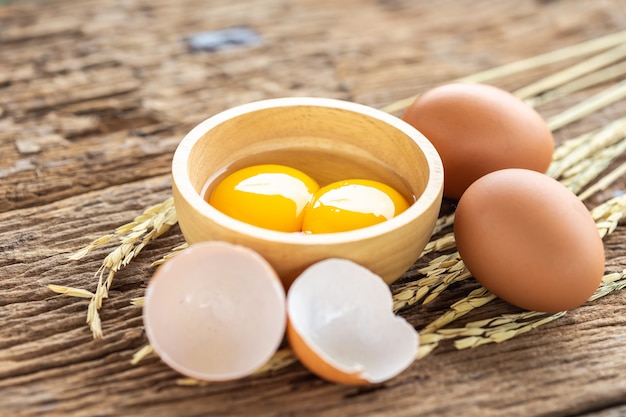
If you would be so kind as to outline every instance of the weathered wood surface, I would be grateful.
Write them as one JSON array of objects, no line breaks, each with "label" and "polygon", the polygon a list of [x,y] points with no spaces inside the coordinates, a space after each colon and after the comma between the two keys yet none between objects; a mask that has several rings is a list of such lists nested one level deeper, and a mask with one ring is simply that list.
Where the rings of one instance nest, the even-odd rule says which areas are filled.
[{"label": "weathered wood surface", "polygon": [[[94,341],[84,321],[88,301],[54,294],[45,287],[52,283],[94,290],[94,274],[108,249],[98,250],[79,262],[68,261],[67,255],[170,196],[169,163],[177,143],[191,126],[219,110],[257,99],[293,95],[310,95],[341,98],[379,107],[445,81],[626,28],[626,2],[622,0],[517,1],[504,2],[451,0],[438,2],[353,0],[171,1],[59,1],[18,2],[0,7],[0,416],[72,415],[81,416],[135,415],[380,416],[452,415],[511,416],[626,416],[626,292],[618,292],[568,313],[565,317],[508,342],[459,351],[447,342],[400,376],[378,387],[358,388],[327,384],[296,364],[280,371],[234,382],[192,387],[177,386],[178,375],[152,356],[133,367],[130,356],[145,344],[140,309],[129,304],[131,298],[140,296],[153,270],[150,264],[183,240],[177,227],[159,239],[118,275],[102,310],[104,340]],[[241,46],[213,53],[189,51],[184,40],[196,32],[248,25],[261,34],[262,44],[250,47]],[[402,314],[419,330],[475,285],[469,281],[452,287],[431,305],[406,309]],[[560,141],[626,114],[626,104],[622,101],[557,132]],[[620,228],[606,239],[607,271],[623,270],[626,263],[626,232]],[[492,302],[467,318],[476,319],[516,310],[500,302]],[[577,95],[539,109],[547,118],[583,98]],[[592,206],[626,185],[622,180],[592,202]],[[527,79],[521,76],[501,83],[506,88],[522,85]]]}]

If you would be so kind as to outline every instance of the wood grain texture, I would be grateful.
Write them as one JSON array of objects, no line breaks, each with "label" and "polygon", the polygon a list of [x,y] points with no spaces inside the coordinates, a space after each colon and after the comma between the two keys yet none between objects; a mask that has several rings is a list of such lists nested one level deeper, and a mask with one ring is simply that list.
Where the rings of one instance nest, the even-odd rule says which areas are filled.
[{"label": "wood grain texture", "polygon": [[[626,413],[626,294],[621,291],[567,313],[563,318],[507,342],[460,351],[447,342],[399,376],[383,385],[363,388],[334,385],[319,380],[297,363],[277,372],[233,382],[191,387],[178,386],[178,375],[153,357],[131,366],[131,356],[146,343],[140,309],[129,302],[141,294],[154,269],[149,265],[184,240],[176,226],[144,250],[134,262],[118,273],[101,312],[105,338],[95,342],[84,322],[88,300],[56,295],[45,287],[52,283],[95,290],[94,274],[110,247],[97,250],[81,261],[69,261],[66,256],[171,195],[170,162],[179,140],[194,124],[221,110],[258,99],[285,96],[318,96],[345,99],[378,107],[458,77],[621,30],[626,30],[626,3],[622,0],[517,1],[505,2],[454,0],[423,2],[404,0],[326,0],[148,1],[18,1],[0,7],[0,416],[245,416],[473,416],[617,416]],[[254,47],[239,46],[213,53],[190,51],[185,40],[196,32],[248,25],[260,34],[263,43]],[[476,284],[470,280],[451,287],[430,305],[407,308],[401,314],[420,330]],[[557,132],[557,142],[604,124],[626,114],[623,100]],[[608,271],[621,271],[626,263],[626,232],[621,228],[605,239]],[[470,314],[463,322],[517,310],[497,300]],[[582,92],[539,108],[541,114],[548,118],[586,97]],[[514,90],[552,67],[501,80],[500,86]],[[590,207],[625,188],[626,182],[622,180],[589,201]],[[414,279],[419,262],[404,277]]]}]

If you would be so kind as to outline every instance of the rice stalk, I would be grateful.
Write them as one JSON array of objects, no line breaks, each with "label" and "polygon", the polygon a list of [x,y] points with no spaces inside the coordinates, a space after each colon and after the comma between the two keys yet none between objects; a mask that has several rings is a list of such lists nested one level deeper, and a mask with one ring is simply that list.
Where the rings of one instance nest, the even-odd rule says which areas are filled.
[{"label": "rice stalk", "polygon": [[[565,311],[549,315],[524,322],[517,322],[515,317],[510,322],[489,328],[489,327],[484,328],[470,327],[475,332],[482,332],[483,336],[470,336],[455,340],[454,345],[458,350],[472,348],[486,344],[493,343],[500,343],[527,332],[557,319],[565,315]],[[525,317],[526,313],[520,313],[520,318]]]},{"label": "rice stalk", "polygon": [[[466,349],[492,343],[500,343],[527,332],[564,316],[567,312],[563,311],[552,314],[532,311],[526,311],[514,314],[504,314],[488,319],[468,323],[462,328],[437,329],[436,336],[432,337],[434,348],[439,341],[452,338],[459,338],[453,343],[457,349]],[[626,269],[620,273],[613,273],[605,275],[600,286],[590,298],[589,303],[616,291],[626,287]]]},{"label": "rice stalk", "polygon": [[544,104],[567,96],[580,91],[611,81],[621,78],[626,74],[626,61],[618,63],[571,81],[560,86],[525,100],[531,107],[537,107]]},{"label": "rice stalk", "polygon": [[[425,276],[415,281],[409,282],[396,289],[394,296],[394,311],[398,311],[405,307],[413,305],[425,297],[434,289],[437,288],[437,296],[448,286],[454,282],[458,282],[470,276],[461,260],[458,251],[451,254],[442,255],[430,261],[425,267],[418,269],[418,272]],[[428,299],[425,303],[432,301],[436,296]]]},{"label": "rice stalk", "polygon": [[438,318],[427,325],[423,329],[420,333],[424,334],[428,333],[432,333],[456,320],[473,310],[486,304],[497,297],[481,286],[480,287],[473,290],[465,297],[452,304],[448,310]]},{"label": "rice stalk", "polygon": [[52,284],[49,284],[47,287],[51,290],[55,292],[60,294],[64,294],[69,296],[83,298],[91,298],[95,295],[91,292],[83,289]]},{"label": "rice stalk", "polygon": [[[80,294],[85,298],[90,298],[86,321],[90,328],[94,339],[99,339],[103,337],[99,310],[108,294],[116,272],[130,263],[148,243],[156,239],[177,222],[176,214],[172,198],[150,207],[130,222],[117,228],[113,234],[108,234],[96,239],[69,257],[72,260],[79,260],[97,248],[109,243],[116,237],[121,244],[107,254],[95,275],[97,279],[96,290],[92,293],[85,290],[73,291],[73,294]],[[51,286],[53,291],[59,292],[62,288]]]},{"label": "rice stalk", "polygon": [[100,237],[96,239],[78,251],[69,256],[68,259],[73,260],[79,260],[91,252],[95,249],[110,242],[115,236],[114,234],[108,234]]},{"label": "rice stalk", "polygon": [[592,302],[609,294],[615,291],[620,290],[626,288],[626,269],[619,272],[611,273],[604,276],[601,284],[594,294],[590,297],[589,301]]},{"label": "rice stalk", "polygon": [[513,92],[514,95],[521,99],[527,99],[539,96],[543,93],[554,89],[587,74],[592,73],[602,68],[621,60],[626,57],[626,44],[621,44],[607,51],[593,56],[575,65],[568,67],[563,70],[553,73],[546,77],[530,84]]},{"label": "rice stalk", "polygon": [[189,377],[185,377],[187,378],[178,378],[176,381],[176,385],[188,387],[205,386],[209,384],[209,382],[208,381],[204,381]]},{"label": "rice stalk", "polygon": [[131,304],[138,307],[143,307],[145,298],[143,297],[137,297],[132,299],[131,300]]},{"label": "rice stalk", "polygon": [[421,256],[431,253],[436,252],[442,252],[456,247],[454,233],[451,232],[439,238],[429,241],[422,252]]},{"label": "rice stalk", "polygon": [[602,204],[591,210],[591,217],[595,220],[599,233],[602,238],[611,233],[616,229],[620,222],[626,215],[626,194],[622,194],[622,195],[614,197]]},{"label": "rice stalk", "polygon": [[[447,336],[462,337],[454,342],[456,349],[472,348],[491,343],[500,343],[548,323],[565,315],[565,310],[552,314],[537,312],[527,311],[522,313],[501,315],[491,319],[467,323],[464,328],[452,329],[441,329],[437,332],[442,334],[442,338]],[[588,301],[592,302],[617,290],[626,289],[626,269],[618,273],[611,273],[604,276],[600,285]]]},{"label": "rice stalk", "polygon": [[577,194],[586,186],[594,180],[601,173],[610,166],[611,163],[617,159],[620,155],[626,151],[626,139],[620,142],[607,148],[601,150],[594,154],[593,159],[588,160],[581,164],[573,170],[569,170],[564,173],[564,177],[559,181],[573,192]]},{"label": "rice stalk", "polygon": [[419,332],[420,336],[420,346],[418,351],[417,358],[420,359],[432,352],[446,336],[436,331],[458,319],[474,309],[484,305],[496,298],[495,296],[483,287],[479,287],[471,292],[465,297],[452,304],[448,310],[438,318],[430,323]]},{"label": "rice stalk", "polygon": [[143,346],[141,349],[134,353],[132,357],[130,362],[132,365],[136,365],[141,361],[147,357],[154,354],[154,350],[152,346],[148,344],[148,345]]},{"label": "rice stalk", "polygon": [[181,251],[189,246],[190,245],[186,242],[182,244],[175,247],[171,249],[170,253],[166,254],[161,259],[157,260],[152,263],[152,266],[156,266],[160,265],[164,263],[175,256]]},{"label": "rice stalk", "polygon": [[[489,82],[526,71],[557,63],[571,59],[606,50],[626,42],[626,31],[621,31],[613,34],[582,42],[578,44],[556,50],[532,57],[507,64],[483,71],[455,80],[462,82],[484,83]],[[405,110],[419,95],[414,95],[395,102],[381,108],[381,110],[390,113],[394,113]]]},{"label": "rice stalk", "polygon": [[618,101],[626,97],[626,80],[624,80],[604,90],[552,117],[547,120],[547,124],[551,131],[555,131],[588,115]]},{"label": "rice stalk", "polygon": [[591,158],[599,151],[613,145],[625,137],[626,133],[626,117],[622,117],[610,123],[604,127],[591,132],[586,133],[577,137],[566,141],[555,150],[553,161],[547,171],[547,175],[557,179],[561,177],[564,172],[581,163],[586,159]]},{"label": "rice stalk", "polygon": [[621,178],[626,174],[626,161],[619,165],[619,166],[603,177],[598,181],[579,195],[579,198],[584,201],[585,200],[596,193],[604,190],[610,186],[616,181]]},{"label": "rice stalk", "polygon": [[439,217],[435,224],[433,232],[433,234],[436,234],[440,232],[448,227],[453,225],[455,216],[453,212],[452,214],[446,215]]}]

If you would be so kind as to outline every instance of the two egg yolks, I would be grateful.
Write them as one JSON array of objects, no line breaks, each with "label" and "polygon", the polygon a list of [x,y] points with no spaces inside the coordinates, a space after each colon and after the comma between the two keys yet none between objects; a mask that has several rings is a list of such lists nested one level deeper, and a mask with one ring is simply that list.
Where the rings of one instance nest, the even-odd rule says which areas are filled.
[{"label": "two egg yolks", "polygon": [[339,181],[320,188],[316,181],[299,170],[282,165],[267,164],[248,167],[234,172],[218,183],[208,198],[208,203],[228,216],[255,226],[283,232],[328,233],[347,231],[370,226],[390,219],[408,208],[409,204],[401,194],[391,187],[377,181],[360,179],[351,179]]}]

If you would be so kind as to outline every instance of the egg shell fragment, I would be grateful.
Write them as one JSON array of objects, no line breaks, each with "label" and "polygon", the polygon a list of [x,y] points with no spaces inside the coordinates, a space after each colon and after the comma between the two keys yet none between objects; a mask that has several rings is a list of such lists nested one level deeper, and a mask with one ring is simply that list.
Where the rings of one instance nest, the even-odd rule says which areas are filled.
[{"label": "egg shell fragment", "polygon": [[500,169],[513,168],[522,168],[544,173],[551,162],[554,149],[553,135],[542,117],[531,107],[510,93],[491,85],[466,83],[450,83],[431,89],[416,99],[407,109],[401,118],[416,128],[430,140],[440,155],[444,166],[444,197],[459,199],[468,186],[483,175]]},{"label": "egg shell fragment", "polygon": [[328,259],[310,266],[295,280],[289,290],[287,298],[288,325],[287,334],[291,347],[300,360],[310,371],[331,382],[357,385],[379,383],[394,377],[403,371],[415,360],[419,345],[418,335],[414,328],[402,318],[393,314],[393,303],[390,289],[381,278],[365,268],[351,261],[340,259]]},{"label": "egg shell fragment", "polygon": [[472,184],[463,195],[456,210],[454,230],[457,248],[467,268],[482,285],[497,296],[508,302],[524,309],[551,313],[573,309],[586,302],[599,286],[604,272],[605,257],[603,244],[594,221],[584,204],[568,189],[557,181],[545,175],[530,170],[516,169],[507,169],[487,174]]},{"label": "egg shell fragment", "polygon": [[204,242],[191,245],[159,267],[149,283],[146,291],[143,312],[145,330],[150,343],[160,358],[170,367],[184,375],[201,380],[214,381],[231,380],[249,375],[268,361],[278,348],[283,339],[286,325],[285,293],[278,277],[269,264],[257,253],[244,247],[222,242]]}]

